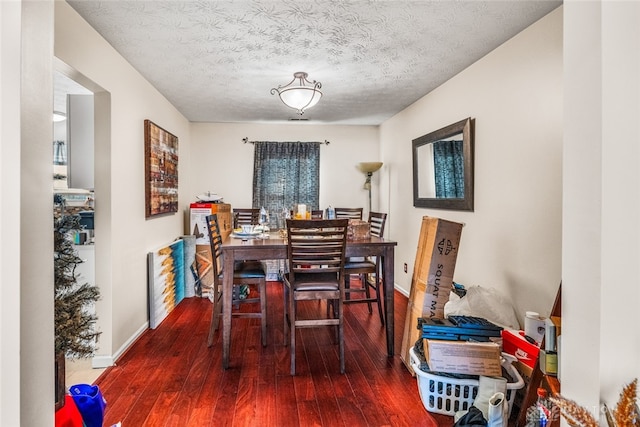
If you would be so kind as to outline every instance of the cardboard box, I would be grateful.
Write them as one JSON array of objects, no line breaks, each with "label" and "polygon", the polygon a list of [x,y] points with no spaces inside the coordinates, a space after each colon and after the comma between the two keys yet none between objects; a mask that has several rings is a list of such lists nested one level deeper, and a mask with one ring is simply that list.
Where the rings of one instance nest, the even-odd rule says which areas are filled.
[{"label": "cardboard box", "polygon": [[501,350],[499,344],[491,342],[483,343],[460,341],[451,341],[424,339],[425,357],[431,371],[444,373],[491,376],[502,376],[501,361]]},{"label": "cardboard box", "polygon": [[518,360],[514,364],[515,367],[523,378],[526,384],[530,383],[533,372],[533,368],[525,364]]},{"label": "cardboard box", "polygon": [[198,277],[200,281],[200,292],[199,296],[207,297],[212,292],[214,279],[213,274],[212,257],[207,226],[206,217],[215,213],[218,217],[218,223],[223,240],[227,238],[232,231],[231,205],[222,203],[190,203],[190,233],[196,237],[196,262]]},{"label": "cardboard box", "polygon": [[518,361],[530,368],[534,368],[538,359],[540,348],[536,345],[531,343],[524,339],[524,331],[516,331],[505,329],[502,330],[502,337],[503,341],[502,343],[503,351],[516,357]]},{"label": "cardboard box", "polygon": [[424,216],[422,221],[408,304],[401,351],[400,356],[409,370],[413,374],[409,352],[410,349],[421,336],[421,332],[417,327],[419,317],[444,318],[444,305],[448,300],[452,288],[454,271],[463,224],[444,220],[439,218]]},{"label": "cardboard box", "polygon": [[205,245],[209,244],[208,231],[206,221],[206,217],[212,214],[217,214],[218,218],[218,223],[223,240],[227,238],[232,231],[231,205],[223,203],[190,203],[190,234],[195,235],[197,245]]}]

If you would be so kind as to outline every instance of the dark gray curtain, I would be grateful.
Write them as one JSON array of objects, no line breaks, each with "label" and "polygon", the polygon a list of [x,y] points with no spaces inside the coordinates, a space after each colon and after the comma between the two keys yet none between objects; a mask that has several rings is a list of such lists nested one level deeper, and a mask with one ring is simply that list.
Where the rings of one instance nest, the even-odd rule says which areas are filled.
[{"label": "dark gray curtain", "polygon": [[319,168],[320,142],[275,142],[259,141],[254,143],[255,148],[254,161],[253,192],[253,208],[259,208],[264,206],[270,214],[270,228],[277,228],[282,226],[282,219],[281,215],[284,209],[291,210],[295,204],[306,204],[309,209],[318,209],[319,201]]},{"label": "dark gray curtain", "polygon": [[54,165],[66,165],[67,163],[66,147],[65,142],[60,140],[53,141],[53,155]]},{"label": "dark gray curtain", "polygon": [[463,141],[453,141],[438,141],[434,143],[434,156],[435,176],[436,198],[464,198],[464,169],[463,146]]}]

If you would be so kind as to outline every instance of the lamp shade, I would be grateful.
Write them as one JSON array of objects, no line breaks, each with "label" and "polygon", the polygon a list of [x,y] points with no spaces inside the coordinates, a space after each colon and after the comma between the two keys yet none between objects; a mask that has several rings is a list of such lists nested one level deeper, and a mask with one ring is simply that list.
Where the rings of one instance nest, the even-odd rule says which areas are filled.
[{"label": "lamp shade", "polygon": [[358,165],[358,169],[364,173],[372,173],[377,171],[382,167],[383,163],[384,162],[360,162]]},{"label": "lamp shade", "polygon": [[312,87],[298,86],[293,86],[281,91],[279,95],[283,103],[291,108],[301,111],[313,107],[320,100],[322,93]]},{"label": "lamp shade", "polygon": [[271,94],[278,94],[282,102],[287,106],[296,110],[301,116],[306,109],[310,108],[317,104],[323,93],[319,90],[322,86],[320,82],[307,80],[308,74],[305,72],[296,72],[292,81],[286,85],[271,89]]}]

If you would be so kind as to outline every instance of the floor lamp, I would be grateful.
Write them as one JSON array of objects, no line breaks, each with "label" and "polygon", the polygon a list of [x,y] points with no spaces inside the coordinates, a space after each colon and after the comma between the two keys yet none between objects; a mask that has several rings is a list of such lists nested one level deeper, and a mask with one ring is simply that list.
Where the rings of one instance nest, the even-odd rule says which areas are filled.
[{"label": "floor lamp", "polygon": [[378,171],[382,167],[383,163],[381,162],[360,162],[358,165],[358,169],[362,172],[366,174],[367,177],[363,188],[368,190],[369,202],[369,211],[370,213],[372,208],[371,193],[371,178],[374,172]]}]

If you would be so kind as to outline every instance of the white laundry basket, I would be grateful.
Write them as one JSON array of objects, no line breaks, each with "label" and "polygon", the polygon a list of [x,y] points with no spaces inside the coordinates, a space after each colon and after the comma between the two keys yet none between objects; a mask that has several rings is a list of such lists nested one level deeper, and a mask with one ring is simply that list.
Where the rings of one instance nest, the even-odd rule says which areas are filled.
[{"label": "white laundry basket", "polygon": [[[416,375],[420,396],[426,410],[430,412],[452,416],[459,410],[468,410],[472,405],[478,391],[479,380],[475,379],[464,379],[445,377],[422,371],[420,367],[420,360],[412,346],[410,350],[411,365]],[[502,364],[514,381],[507,383],[507,398],[510,416],[516,392],[524,386],[524,380],[512,364],[513,360],[511,355],[504,355]]]}]

